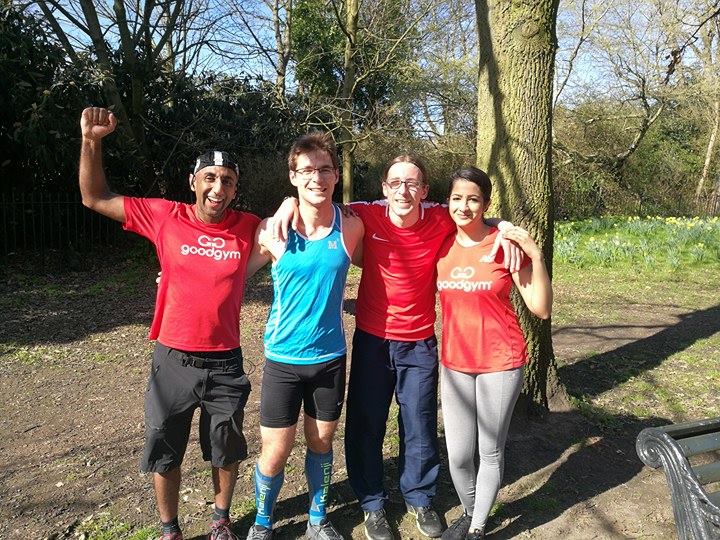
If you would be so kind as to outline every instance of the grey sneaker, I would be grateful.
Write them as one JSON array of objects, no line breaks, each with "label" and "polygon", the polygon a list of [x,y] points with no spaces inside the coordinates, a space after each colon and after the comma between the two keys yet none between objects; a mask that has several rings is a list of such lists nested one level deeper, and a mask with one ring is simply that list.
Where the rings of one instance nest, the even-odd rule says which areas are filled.
[{"label": "grey sneaker", "polygon": [[381,509],[376,511],[366,512],[364,513],[365,517],[364,528],[365,535],[368,540],[394,540],[394,535],[388,523],[384,509]]},{"label": "grey sneaker", "polygon": [[467,534],[468,534],[472,519],[473,518],[464,511],[463,514],[458,518],[445,530],[441,536],[442,540],[465,540]]},{"label": "grey sneaker", "polygon": [[273,538],[273,530],[257,524],[255,524],[248,530],[247,540],[269,540]]},{"label": "grey sneaker", "polygon": [[430,506],[417,507],[406,503],[406,506],[409,513],[415,516],[417,529],[424,535],[431,538],[437,538],[441,537],[443,531],[443,527],[437,512]]},{"label": "grey sneaker", "polygon": [[467,540],[482,540],[485,538],[484,531],[482,530],[475,529],[475,530],[468,532],[468,533],[465,538]]},{"label": "grey sneaker", "polygon": [[342,535],[337,530],[329,520],[326,517],[319,525],[313,525],[308,522],[306,537],[310,540],[344,540]]}]

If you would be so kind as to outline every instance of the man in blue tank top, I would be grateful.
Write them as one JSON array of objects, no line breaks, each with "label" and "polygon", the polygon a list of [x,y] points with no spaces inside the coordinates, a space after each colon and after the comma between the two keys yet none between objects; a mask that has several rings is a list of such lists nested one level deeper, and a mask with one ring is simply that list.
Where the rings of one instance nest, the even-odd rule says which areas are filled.
[{"label": "man in blue tank top", "polygon": [[333,465],[332,443],[345,396],[346,344],[342,319],[342,304],[348,266],[365,233],[362,221],[356,217],[344,217],[332,202],[332,195],[339,178],[336,149],[329,135],[316,132],[300,137],[291,148],[288,159],[290,181],[298,189],[299,219],[285,242],[273,239],[271,220],[264,220],[258,228],[255,248],[271,258],[274,296],[265,332],[265,362],[261,392],[261,454],[255,469],[256,520],[248,535],[248,540],[272,538],[273,511],[284,477],[284,468],[293,446],[301,405],[304,404],[304,430],[307,447],[305,465],[310,501],[307,537],[311,539],[334,540],[342,537],[326,517],[326,503]]}]

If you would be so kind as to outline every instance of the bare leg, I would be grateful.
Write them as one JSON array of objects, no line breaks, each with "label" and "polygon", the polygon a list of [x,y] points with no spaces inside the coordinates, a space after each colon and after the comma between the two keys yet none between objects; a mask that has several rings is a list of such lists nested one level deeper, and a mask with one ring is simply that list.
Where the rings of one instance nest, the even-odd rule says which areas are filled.
[{"label": "bare leg", "polygon": [[237,478],[238,468],[238,462],[220,468],[212,467],[212,471],[215,499],[215,505],[217,508],[228,509],[230,508],[233,493]]},{"label": "bare leg", "polygon": [[274,476],[283,471],[293,446],[297,424],[292,426],[283,428],[270,428],[261,426],[260,430],[261,432],[262,445],[261,454],[258,462],[258,466],[261,473],[266,476]]},{"label": "bare leg", "polygon": [[328,453],[332,448],[332,444],[338,421],[324,421],[318,420],[307,415],[304,415],[304,428],[305,436],[308,448],[314,452],[320,454]]},{"label": "bare leg", "polygon": [[161,521],[168,522],[177,517],[178,513],[179,495],[179,491],[181,480],[181,473],[180,466],[167,472],[161,473],[154,473],[154,486],[157,505]]}]

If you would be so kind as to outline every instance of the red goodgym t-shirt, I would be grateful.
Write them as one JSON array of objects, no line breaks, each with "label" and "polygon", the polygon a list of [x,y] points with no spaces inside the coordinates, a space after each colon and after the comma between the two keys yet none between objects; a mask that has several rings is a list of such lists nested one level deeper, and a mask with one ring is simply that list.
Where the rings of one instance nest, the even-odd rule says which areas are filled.
[{"label": "red goodgym t-shirt", "polygon": [[438,251],[449,234],[456,229],[448,214],[447,208],[434,203],[422,203],[419,220],[411,227],[403,228],[395,226],[387,216],[387,201],[376,201],[371,203],[352,203],[351,207],[363,221],[365,229],[363,244],[363,266],[356,307],[356,326],[366,332],[382,338],[403,341],[415,341],[428,338],[434,334],[435,310],[435,274]]},{"label": "red goodgym t-shirt", "polygon": [[221,223],[206,224],[196,217],[193,205],[160,199],[124,197],[125,218],[124,229],[137,233],[147,238],[155,245],[162,272],[162,278],[158,287],[154,316],[149,334],[149,339],[156,339],[165,346],[187,351],[217,351],[235,349],[240,344],[239,321],[246,276],[247,261],[253,245],[255,231],[260,221],[255,215],[230,209]]},{"label": "red goodgym t-shirt", "polygon": [[[480,258],[490,252],[498,232],[493,226],[488,234],[477,246],[463,247],[455,241],[455,235],[448,238],[442,249],[437,265],[437,283],[442,311],[442,338],[441,361],[445,367],[458,371],[472,373],[504,371],[522,366],[527,362],[527,348],[517,317],[510,300],[510,294],[513,283],[511,275],[503,265],[503,250],[499,250],[493,262],[489,263],[481,262]],[[525,257],[522,266],[529,264],[529,258]]]}]

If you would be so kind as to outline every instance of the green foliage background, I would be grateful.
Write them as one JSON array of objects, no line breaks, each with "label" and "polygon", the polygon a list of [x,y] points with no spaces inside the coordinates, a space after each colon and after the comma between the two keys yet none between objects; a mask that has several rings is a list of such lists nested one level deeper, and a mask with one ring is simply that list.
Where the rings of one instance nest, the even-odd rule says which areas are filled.
[{"label": "green foliage background", "polygon": [[[337,98],[342,85],[345,36],[337,24],[336,15],[322,0],[303,0],[295,4],[292,29],[295,88],[279,101],[273,83],[246,76],[208,71],[191,75],[144,62],[139,52],[138,66],[132,72],[117,49],[112,58],[112,78],[129,103],[134,76],[143,78],[142,107],[129,113],[142,127],[146,145],[144,152],[120,129],[105,141],[105,165],[112,188],[123,193],[189,200],[186,177],[194,157],[210,148],[221,148],[236,154],[243,170],[239,207],[267,216],[290,190],[284,156],[295,137],[311,128],[337,128]],[[70,62],[46,23],[30,12],[5,2],[0,10],[0,165],[4,179],[0,192],[76,193],[79,144],[78,115],[84,106],[107,104],[96,56],[90,48],[80,55],[81,62]],[[467,109],[473,89],[457,84],[449,86],[431,72],[427,61],[417,58],[422,30],[409,26],[406,1],[384,0],[362,10],[356,65],[359,73],[367,73],[353,98],[353,126],[361,135],[355,151],[355,199],[381,198],[380,175],[386,161],[401,152],[414,152],[426,158],[431,175],[431,199],[442,201],[446,198],[446,181],[453,170],[475,162],[473,126],[454,131],[460,108],[445,107],[446,133],[429,138],[422,133],[417,102],[430,90]],[[559,153],[554,160],[555,218],[578,219],[608,215],[689,215],[696,212],[693,197],[709,131],[701,100],[691,92],[673,99],[637,149],[617,170],[601,160],[569,160]],[[611,156],[626,146],[630,136],[622,118],[613,115],[616,104],[607,98],[592,96],[572,107],[560,104],[555,113],[555,137],[559,142],[570,140],[586,155]],[[412,30],[389,64],[373,71],[373,61],[387,52],[393,36],[407,29]]]}]

